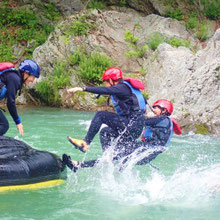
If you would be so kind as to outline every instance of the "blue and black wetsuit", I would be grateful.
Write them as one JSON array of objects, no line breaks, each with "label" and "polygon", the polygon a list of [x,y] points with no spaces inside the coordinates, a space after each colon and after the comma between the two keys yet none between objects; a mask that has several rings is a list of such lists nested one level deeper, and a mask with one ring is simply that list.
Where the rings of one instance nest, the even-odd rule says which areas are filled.
[{"label": "blue and black wetsuit", "polygon": [[[17,71],[10,71],[0,75],[0,81],[6,86],[7,90],[5,97],[6,99],[7,97],[7,107],[11,116],[16,124],[20,124],[21,122],[20,118],[17,113],[16,104],[16,102],[15,101],[17,92],[21,89],[22,85],[22,78],[21,74]],[[1,136],[5,134],[7,131],[9,127],[9,125],[8,121],[1,110],[0,111],[0,134]]]},{"label": "blue and black wetsuit", "polygon": [[145,102],[144,107],[140,107],[139,103],[138,103],[137,99],[128,85],[127,86],[122,80],[119,84],[108,87],[86,87],[85,91],[92,93],[103,95],[109,95],[113,97],[117,104],[120,109],[120,114],[106,111],[101,111],[97,112],[92,121],[90,127],[86,136],[84,139],[89,145],[94,137],[98,132],[102,124],[108,125],[107,127],[102,129],[100,133],[100,139],[102,146],[104,149],[108,147],[111,141],[111,138],[115,138],[120,136],[120,140],[127,141],[131,141],[137,139],[140,135],[143,129],[144,124]]},{"label": "blue and black wetsuit", "polygon": [[[122,165],[128,162],[130,157],[134,152],[136,156],[140,156],[140,155],[145,153],[151,149],[151,151],[148,155],[148,156],[140,160],[135,164],[139,165],[143,165],[148,163],[154,159],[161,153],[165,151],[165,149],[168,145],[173,133],[173,125],[171,120],[168,116],[162,115],[151,118],[146,118],[145,121],[145,127],[147,127],[145,135],[145,141],[138,142],[136,141],[128,143],[125,146],[124,143],[120,143],[123,145],[119,148],[118,154],[112,159],[115,160],[123,159]],[[91,160],[89,161],[85,161],[81,163],[80,162],[80,167],[84,168],[85,167],[93,167],[100,160]]]},{"label": "blue and black wetsuit", "polygon": [[[104,151],[111,146],[112,139],[119,138],[119,139],[116,145],[117,149],[113,149],[120,152],[122,146],[132,143],[140,136],[143,130],[145,119],[144,115],[146,110],[146,102],[143,96],[140,91],[136,91],[129,85],[122,80],[119,84],[108,87],[86,87],[85,91],[97,94],[104,95],[110,95],[112,99],[114,99],[114,104],[116,109],[116,113],[105,111],[101,111],[97,112],[91,123],[90,127],[86,136],[84,139],[89,145],[94,137],[98,132],[102,124],[108,125],[102,129],[100,133],[100,141],[102,146],[102,150]],[[80,167],[93,167],[99,160],[91,160],[89,161],[85,161],[81,163]]]},{"label": "blue and black wetsuit", "polygon": [[[126,149],[126,151],[118,154],[114,159],[118,159],[126,156],[126,157],[130,155],[135,151],[137,156],[151,149],[152,151],[148,156],[144,158],[137,162],[137,165],[141,165],[149,163],[151,161],[157,157],[160,153],[164,152],[169,143],[171,138],[173,134],[173,124],[171,120],[168,116],[164,115],[160,115],[155,117],[145,119],[145,130],[143,134],[144,139],[143,141],[134,143],[133,147],[129,149]],[[124,164],[127,160],[127,157],[124,161]]]}]

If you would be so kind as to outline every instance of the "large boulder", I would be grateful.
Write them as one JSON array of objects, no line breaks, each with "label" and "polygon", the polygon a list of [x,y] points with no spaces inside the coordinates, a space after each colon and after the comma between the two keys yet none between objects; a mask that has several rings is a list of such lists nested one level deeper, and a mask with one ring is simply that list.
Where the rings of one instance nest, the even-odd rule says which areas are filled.
[{"label": "large boulder", "polygon": [[[185,131],[191,130],[196,131],[199,126],[212,133],[219,134],[219,86],[220,46],[219,41],[220,35],[220,31],[218,30],[208,44],[206,48],[195,54],[189,49],[184,47],[175,48],[165,43],[159,46],[157,50],[148,54],[142,58],[131,59],[125,56],[125,53],[131,50],[124,38],[126,29],[132,31],[138,39],[138,46],[142,46],[146,43],[146,39],[154,32],[159,31],[165,36],[169,38],[174,36],[183,39],[189,39],[193,44],[194,41],[189,35],[184,25],[176,20],[152,14],[147,16],[142,16],[136,12],[130,10],[130,12],[106,11],[102,12],[98,11],[93,11],[88,21],[97,25],[96,29],[90,30],[89,35],[78,36],[72,35],[67,37],[65,28],[72,25],[77,16],[72,16],[61,22],[53,33],[51,34],[46,43],[39,47],[34,52],[34,58],[40,65],[44,76],[52,72],[54,61],[59,60],[65,60],[67,56],[75,51],[79,46],[83,46],[89,52],[100,51],[112,57],[122,69],[126,73],[138,73],[141,67],[147,72],[145,79],[150,99],[149,104],[159,98],[165,98],[173,101],[175,109],[174,113],[180,121]],[[72,85],[78,85],[77,74],[73,73]],[[67,106],[74,105],[76,102],[63,104]],[[81,103],[87,99],[80,99]]]},{"label": "large boulder", "polygon": [[88,52],[97,51],[101,51],[112,57],[123,70],[125,72],[139,72],[140,69],[143,63],[143,59],[132,59],[125,56],[126,53],[131,49],[124,40],[126,30],[132,31],[137,38],[138,36],[138,45],[142,46],[146,44],[146,40],[153,32],[160,32],[165,36],[169,38],[175,36],[184,39],[189,39],[189,34],[184,26],[176,20],[168,18],[164,18],[160,16],[152,14],[144,17],[133,11],[128,13],[113,11],[105,11],[101,13],[94,10],[90,17],[91,22],[97,25],[96,30],[91,30],[88,36],[76,36],[72,35],[66,42],[65,37],[65,27],[71,26],[75,19],[75,16],[69,17],[64,21],[59,24],[55,31],[51,34],[46,43],[36,49],[33,54],[34,58],[41,66],[43,74],[50,73],[52,70],[53,62],[56,60],[63,60],[69,54],[73,53],[78,46],[84,46]]},{"label": "large boulder", "polygon": [[[196,131],[199,126],[206,127],[208,132],[219,134],[220,130],[219,104],[220,102],[219,82],[220,78],[220,29],[218,29],[212,39],[210,39],[206,48],[194,54],[188,49],[183,47],[174,48],[167,44],[161,44],[156,52],[155,58],[153,62],[148,61],[144,64],[147,72],[146,80],[147,90],[150,95],[150,103],[159,98],[165,98],[173,101],[175,109],[174,113],[182,122],[183,127],[187,130],[190,129]],[[193,122],[194,126],[191,126]]]}]

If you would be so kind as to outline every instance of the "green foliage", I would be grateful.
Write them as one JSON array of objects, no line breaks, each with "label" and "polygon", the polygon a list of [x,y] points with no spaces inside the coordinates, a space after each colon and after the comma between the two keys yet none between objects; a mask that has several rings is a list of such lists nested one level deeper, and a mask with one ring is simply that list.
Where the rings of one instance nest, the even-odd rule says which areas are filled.
[{"label": "green foliage", "polygon": [[74,53],[68,56],[68,62],[71,66],[78,65],[85,60],[87,55],[86,56],[85,49],[83,48],[78,48]]},{"label": "green foliage", "polygon": [[193,30],[197,27],[199,26],[199,22],[198,18],[194,15],[190,15],[187,19],[185,23],[186,28],[189,30]]},{"label": "green foliage", "polygon": [[70,64],[76,66],[79,77],[83,80],[84,83],[95,85],[93,84],[101,84],[102,82],[102,74],[105,70],[113,65],[113,61],[110,58],[103,54],[98,53],[94,53],[88,54],[82,49],[78,49],[75,53],[69,56],[68,61]]},{"label": "green foliage", "polygon": [[176,8],[178,5],[176,1],[177,0],[165,0],[167,1],[162,1],[163,4],[167,6],[171,6],[172,8]]},{"label": "green foliage", "polygon": [[91,24],[92,23],[87,22],[88,15],[83,15],[85,16],[82,16],[78,18],[76,18],[72,24],[73,25],[71,25],[67,27],[67,31],[66,32],[67,36],[74,35],[88,35],[89,30],[95,28],[95,25]]},{"label": "green foliage", "polygon": [[62,62],[61,62],[54,64],[54,72],[50,75],[49,75],[48,79],[40,82],[36,84],[36,86],[35,90],[41,99],[42,100],[47,104],[55,106],[59,106],[61,101],[61,99],[59,93],[59,89],[62,89],[67,87],[70,83],[70,75],[71,73],[67,66],[67,64]]},{"label": "green foliage", "polygon": [[188,0],[189,4],[194,5],[194,8],[198,10],[200,12],[196,15],[202,15],[208,17],[209,19],[218,20],[220,17],[220,1],[218,0],[199,0],[201,1],[193,0]]},{"label": "green foliage", "polygon": [[131,31],[128,30],[126,31],[125,32],[124,40],[130,43],[129,46],[130,44],[133,48],[134,44],[135,46],[138,40],[138,38],[133,35]]},{"label": "green foliage", "polygon": [[37,19],[35,14],[32,11],[24,9],[15,9],[4,7],[6,8],[0,8],[0,16],[1,26],[3,25],[7,26],[9,25],[11,26],[22,25],[29,28],[33,28],[37,23]]},{"label": "green foliage", "polygon": [[183,19],[183,15],[182,11],[178,8],[176,9],[171,9],[166,12],[165,16],[168,17],[179,20],[182,20]]},{"label": "green foliage", "polygon": [[153,33],[150,37],[147,42],[149,46],[152,50],[156,50],[158,46],[164,42],[168,43],[169,44],[174,47],[177,47],[182,46],[190,48],[191,46],[189,41],[188,40],[180,39],[176,37],[168,38],[164,37],[160,32],[156,32],[154,33]]},{"label": "green foliage", "polygon": [[48,104],[54,104],[52,103],[57,102],[57,94],[54,95],[54,93],[53,88],[52,88],[49,80],[44,80],[46,81],[42,81],[36,84],[35,90],[42,100]]},{"label": "green foliage", "polygon": [[210,37],[209,29],[209,25],[210,25],[209,21],[204,21],[206,20],[200,21],[199,20],[199,19],[195,13],[189,15],[186,20],[185,24],[187,29],[193,31],[193,32],[198,39],[204,41]]},{"label": "green foliage", "polygon": [[165,39],[161,33],[159,32],[154,32],[147,41],[147,43],[152,50],[156,50],[159,45],[165,41]]},{"label": "green foliage", "polygon": [[60,13],[57,9],[54,3],[50,3],[46,4],[44,2],[43,6],[44,4],[44,9],[43,7],[44,11],[45,17],[49,19],[50,20],[59,20],[61,18],[61,14]]},{"label": "green foliage", "polygon": [[138,56],[138,52],[134,50],[129,50],[131,51],[128,51],[125,55],[130,58],[131,57],[133,57]]},{"label": "green foliage", "polygon": [[201,40],[204,41],[210,37],[209,34],[209,30],[207,25],[203,22],[204,23],[198,24],[200,25],[196,28],[195,33],[196,37]]},{"label": "green foliage", "polygon": [[142,76],[146,76],[147,74],[147,73],[144,69],[142,65],[139,71],[139,72]]},{"label": "green foliage", "polygon": [[101,96],[97,99],[96,100],[96,104],[101,107],[102,106],[106,106],[107,102],[107,98],[103,96]]},{"label": "green foliage", "polygon": [[204,4],[204,12],[205,16],[209,17],[208,18],[216,20],[220,18],[220,1],[218,0],[213,0],[211,1],[205,1]]},{"label": "green foliage", "polygon": [[41,44],[44,43],[50,33],[54,28],[49,25],[42,25],[38,19],[37,15],[33,11],[22,8],[23,9],[5,7],[1,7],[0,10],[0,48],[2,48],[0,51],[0,61],[10,61],[12,62],[15,58],[13,54],[12,46],[22,41],[26,42],[35,41],[33,48],[25,51],[31,55],[34,49]]},{"label": "green foliage", "polygon": [[79,75],[83,81],[88,83],[91,84],[100,84],[102,83],[102,79],[101,78],[104,71],[105,70],[110,67],[112,66],[112,62],[107,56],[97,53],[93,53],[91,54],[90,54],[81,61],[79,65]]},{"label": "green foliage", "polygon": [[189,5],[190,3],[191,5],[195,3],[193,2],[196,0],[187,0],[189,1]]},{"label": "green foliage", "polygon": [[129,5],[128,4],[128,0],[119,0],[118,5],[122,7]]},{"label": "green foliage", "polygon": [[202,124],[196,124],[195,126],[196,130],[195,133],[198,134],[206,135],[210,134],[210,132],[208,126],[204,123],[200,123]]},{"label": "green foliage", "polygon": [[70,79],[70,74],[71,74],[70,70],[67,66],[67,64],[63,62],[60,62],[56,64],[53,70],[54,70],[53,74],[51,75],[50,75],[49,79],[53,84],[56,87],[54,88],[60,89],[64,88],[69,85]]},{"label": "green foliage", "polygon": [[147,50],[149,49],[148,45],[146,45],[142,47],[136,47],[136,50],[131,50],[125,54],[127,57],[142,57],[140,58],[144,57],[144,54],[145,56]]},{"label": "green foliage", "polygon": [[96,0],[91,0],[87,6],[87,8],[91,9],[95,9],[102,10],[106,7],[105,2]]},{"label": "green foliage", "polygon": [[142,92],[142,93],[145,99],[148,100],[149,98],[149,94],[143,91]]},{"label": "green foliage", "polygon": [[165,41],[167,42],[165,43],[167,43],[174,47],[176,47],[176,48],[180,46],[188,47],[189,49],[190,45],[190,42],[188,40],[180,39],[176,37],[173,37],[169,39],[168,37]]},{"label": "green foliage", "polygon": [[142,57],[147,53],[145,52],[149,49],[148,45],[140,46],[137,45],[138,38],[133,35],[131,31],[127,30],[126,32],[125,30],[125,35],[124,39],[127,43],[128,41],[128,46],[132,47],[133,48],[135,49],[133,50],[131,50],[125,54],[128,57]]}]

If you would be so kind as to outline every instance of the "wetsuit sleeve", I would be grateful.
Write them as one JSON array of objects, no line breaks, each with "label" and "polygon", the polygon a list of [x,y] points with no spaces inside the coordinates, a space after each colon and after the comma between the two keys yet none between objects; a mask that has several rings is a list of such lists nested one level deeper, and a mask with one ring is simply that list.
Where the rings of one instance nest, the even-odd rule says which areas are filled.
[{"label": "wetsuit sleeve", "polygon": [[123,96],[127,96],[131,95],[131,91],[130,91],[129,87],[124,84],[118,84],[113,86],[107,87],[101,87],[103,86],[97,87],[86,87],[85,91],[92,93],[103,95],[110,95]]},{"label": "wetsuit sleeve", "polygon": [[166,116],[155,116],[157,117],[146,118],[145,121],[145,126],[154,126],[158,124],[158,123],[166,118]]},{"label": "wetsuit sleeve", "polygon": [[20,118],[17,113],[16,104],[16,102],[15,101],[17,92],[20,88],[20,83],[18,79],[15,77],[19,77],[16,75],[14,75],[10,74],[7,78],[8,83],[7,84],[7,107],[9,111],[9,112],[13,119],[16,124],[20,124],[21,122]]}]

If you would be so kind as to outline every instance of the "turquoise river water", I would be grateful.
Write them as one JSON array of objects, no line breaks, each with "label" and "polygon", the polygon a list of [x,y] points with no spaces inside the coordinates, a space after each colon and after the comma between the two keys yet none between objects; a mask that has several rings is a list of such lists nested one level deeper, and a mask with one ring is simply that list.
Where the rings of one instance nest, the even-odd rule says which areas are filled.
[{"label": "turquoise river water", "polygon": [[[156,158],[152,163],[158,170],[148,165],[142,166],[129,166],[122,172],[118,171],[117,164],[113,165],[108,159],[108,155],[103,156],[99,165],[93,168],[80,169],[76,174],[68,170],[68,178],[65,184],[55,187],[33,190],[4,192],[0,194],[0,219],[8,220],[33,219],[68,219],[109,220],[114,219],[123,220],[138,219],[151,220],[194,219],[215,220],[220,219],[220,139],[201,135],[189,134],[178,137],[174,136],[167,151]],[[70,135],[79,138],[83,138],[87,130],[94,113],[52,108],[31,108],[27,109],[18,109],[24,126],[24,137],[19,136],[18,132],[9,115],[7,114],[11,127],[7,135],[24,141],[33,147],[42,150],[47,150],[60,156],[65,153],[78,160],[91,159],[101,156],[101,149],[98,134],[92,144],[88,153],[84,154],[73,148],[65,138]]]}]

